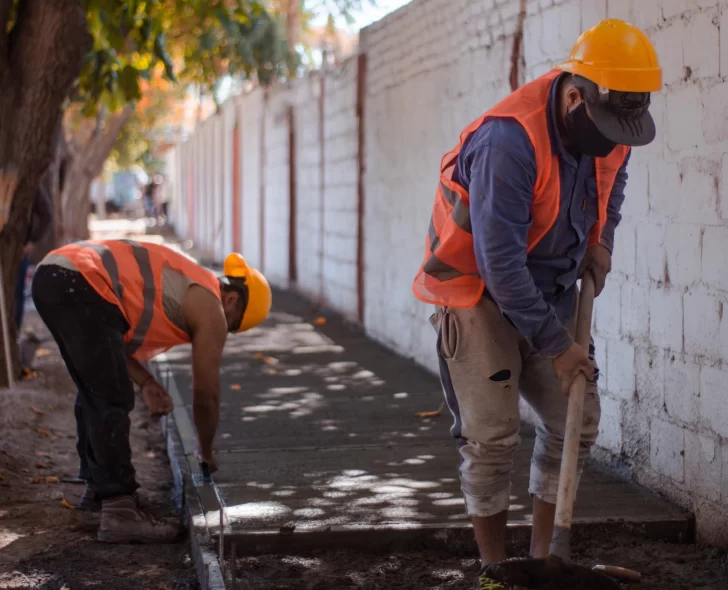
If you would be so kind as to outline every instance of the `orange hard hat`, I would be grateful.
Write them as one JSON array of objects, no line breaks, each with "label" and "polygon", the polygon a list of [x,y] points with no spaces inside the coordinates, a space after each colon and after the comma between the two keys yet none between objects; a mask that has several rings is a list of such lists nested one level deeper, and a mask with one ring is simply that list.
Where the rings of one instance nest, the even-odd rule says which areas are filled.
[{"label": "orange hard hat", "polygon": [[243,332],[263,322],[269,314],[272,304],[272,293],[268,282],[262,273],[248,265],[242,255],[238,253],[231,253],[224,259],[223,274],[230,279],[236,280],[242,280],[248,291],[248,301],[242,317],[241,324],[236,332]]},{"label": "orange hard hat", "polygon": [[602,21],[582,34],[576,41],[567,60],[555,67],[590,80],[602,88],[615,91],[645,93],[660,91],[662,84],[662,72],[654,46],[645,33],[638,28],[624,21],[617,19],[607,19]]}]

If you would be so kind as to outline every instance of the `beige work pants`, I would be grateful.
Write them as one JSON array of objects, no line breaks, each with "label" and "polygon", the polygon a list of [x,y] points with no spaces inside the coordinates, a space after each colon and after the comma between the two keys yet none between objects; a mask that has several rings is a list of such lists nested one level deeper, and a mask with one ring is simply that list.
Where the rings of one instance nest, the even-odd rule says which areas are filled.
[{"label": "beige work pants", "polygon": [[[555,503],[557,493],[568,399],[563,396],[550,359],[536,353],[519,333],[503,316],[494,301],[484,297],[475,307],[466,309],[456,308],[439,308],[430,320],[439,333],[438,342],[441,378],[447,403],[455,419],[451,432],[459,441],[459,451],[462,459],[459,471],[467,513],[472,516],[487,517],[507,510],[509,505],[513,457],[520,440],[519,393],[539,417],[536,442],[531,464],[529,493],[546,502]],[[580,454],[579,475],[597,437],[600,418],[600,404],[595,381],[587,384]],[[573,333],[575,326],[575,312],[568,328]]]}]

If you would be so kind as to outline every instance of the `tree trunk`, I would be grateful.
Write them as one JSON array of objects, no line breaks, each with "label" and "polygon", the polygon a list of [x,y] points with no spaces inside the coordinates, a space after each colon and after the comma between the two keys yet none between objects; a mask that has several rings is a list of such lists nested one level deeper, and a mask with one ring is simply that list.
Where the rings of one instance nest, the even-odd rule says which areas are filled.
[{"label": "tree trunk", "polygon": [[61,107],[81,69],[82,61],[90,42],[84,13],[78,0],[26,0],[19,4],[15,23],[11,31],[7,32],[12,0],[0,0],[0,259],[3,273],[2,279],[10,327],[10,344],[0,346],[0,387],[8,384],[5,366],[5,348],[10,349],[15,369],[19,375],[15,326],[13,321],[14,295],[18,266],[29,225],[33,201],[40,181],[52,160],[54,151],[54,132],[61,116]]},{"label": "tree trunk", "polygon": [[121,130],[133,112],[134,108],[130,106],[108,117],[102,111],[94,126],[94,130],[87,139],[72,137],[68,144],[70,154],[67,161],[66,178],[61,196],[61,202],[65,219],[63,226],[64,235],[67,241],[81,240],[89,238],[88,221],[90,210],[90,184],[100,174]]}]

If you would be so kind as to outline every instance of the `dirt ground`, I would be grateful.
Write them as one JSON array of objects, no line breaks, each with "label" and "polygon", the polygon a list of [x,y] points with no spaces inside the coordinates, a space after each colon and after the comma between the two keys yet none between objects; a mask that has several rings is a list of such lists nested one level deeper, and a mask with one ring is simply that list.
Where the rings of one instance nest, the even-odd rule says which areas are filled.
[{"label": "dirt ground", "polygon": [[[26,317],[26,329],[33,331],[43,340],[35,364],[38,375],[18,384],[14,392],[0,391],[0,589],[80,590],[87,589],[121,590],[125,589],[178,590],[198,588],[186,541],[173,545],[149,547],[126,545],[104,545],[94,540],[100,516],[73,509],[83,490],[83,485],[63,483],[54,479],[77,475],[78,461],[75,449],[75,423],[73,413],[75,390],[55,346],[36,314],[29,312]],[[132,418],[132,444],[142,503],[159,516],[171,515],[170,500],[171,480],[162,433],[158,423],[150,421],[142,401],[138,399]]]},{"label": "dirt ground", "polygon": [[[324,551],[296,556],[271,555],[240,558],[237,563],[238,590],[340,590],[346,588],[365,590],[470,590],[478,570],[476,560],[471,556],[462,556],[433,551],[405,553],[396,555],[363,554],[344,551]],[[573,540],[573,557],[577,562],[591,567],[596,564],[618,565],[642,572],[643,581],[633,588],[643,590],[726,590],[728,586],[728,555],[718,550],[687,545],[680,545],[651,541],[625,533],[605,539],[594,534],[577,536]],[[524,548],[514,548],[513,556],[525,556]],[[578,588],[560,586],[561,590],[589,590]]]}]

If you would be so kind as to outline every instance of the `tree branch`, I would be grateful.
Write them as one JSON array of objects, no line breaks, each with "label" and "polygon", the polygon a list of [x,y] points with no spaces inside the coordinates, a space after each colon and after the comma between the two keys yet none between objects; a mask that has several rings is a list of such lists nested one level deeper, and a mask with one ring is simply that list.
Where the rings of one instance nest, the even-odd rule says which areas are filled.
[{"label": "tree branch", "polygon": [[95,126],[90,139],[93,140],[97,139],[101,134],[102,129],[103,125],[106,115],[106,109],[104,105],[101,105],[98,112],[95,122]]},{"label": "tree branch", "polygon": [[124,110],[119,113],[113,115],[107,122],[103,135],[99,136],[93,143],[92,151],[86,160],[85,169],[90,178],[94,178],[100,174],[107,159],[118,137],[121,130],[128,120],[134,111],[133,105],[128,105]]}]

